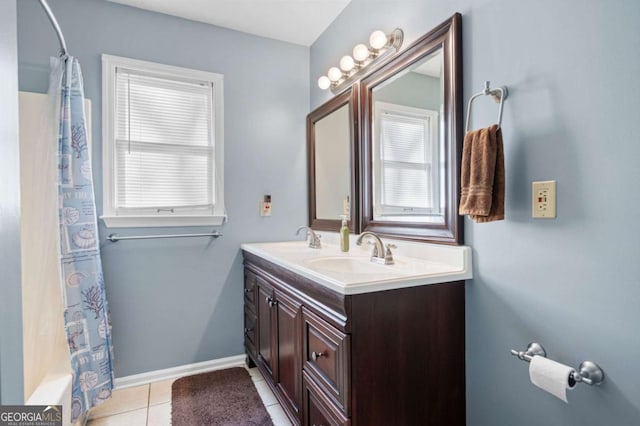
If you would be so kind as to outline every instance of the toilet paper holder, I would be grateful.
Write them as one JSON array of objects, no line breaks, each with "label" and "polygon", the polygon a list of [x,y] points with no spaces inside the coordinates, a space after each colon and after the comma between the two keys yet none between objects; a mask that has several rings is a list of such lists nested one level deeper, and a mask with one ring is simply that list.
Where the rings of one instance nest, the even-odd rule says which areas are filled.
[{"label": "toilet paper holder", "polygon": [[[569,379],[569,385],[574,386],[578,381],[590,385],[600,385],[604,379],[604,372],[596,363],[589,361],[583,361],[580,365],[577,371],[570,374]],[[511,354],[526,362],[530,362],[534,355],[535,356],[547,357],[545,349],[539,343],[533,342],[528,345],[526,351],[521,351],[511,350]]]}]

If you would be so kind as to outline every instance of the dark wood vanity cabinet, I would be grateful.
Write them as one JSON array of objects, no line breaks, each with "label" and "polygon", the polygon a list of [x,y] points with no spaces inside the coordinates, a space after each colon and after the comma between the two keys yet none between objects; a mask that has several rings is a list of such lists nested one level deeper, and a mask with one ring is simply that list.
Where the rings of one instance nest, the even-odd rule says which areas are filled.
[{"label": "dark wood vanity cabinet", "polygon": [[301,390],[300,365],[300,347],[299,342],[301,306],[300,302],[288,297],[285,293],[275,290],[276,297],[275,302],[276,329],[272,329],[273,335],[276,336],[275,354],[277,373],[276,385],[280,394],[284,397],[286,406],[297,419],[301,405],[300,394]]},{"label": "dark wood vanity cabinet", "polygon": [[274,341],[276,338],[274,327],[275,316],[273,308],[274,299],[274,289],[262,278],[256,276],[256,299],[258,335],[257,350],[257,357],[260,362],[258,365],[262,369],[274,380],[277,372],[276,365],[274,362],[277,355]]},{"label": "dark wood vanity cabinet", "polygon": [[245,251],[245,346],[249,361],[256,364],[294,424],[309,426],[332,425],[380,425],[461,426],[465,424],[464,301],[464,282],[460,281],[351,295],[341,294]]},{"label": "dark wood vanity cabinet", "polygon": [[[245,281],[255,281],[253,308],[256,310],[257,342],[251,341],[250,336],[245,333],[245,345],[248,355],[252,357],[264,376],[269,379],[269,383],[277,388],[281,402],[298,418],[301,404],[301,379],[299,374],[300,358],[300,350],[299,339],[300,331],[301,303],[288,295],[270,283],[268,278],[247,270],[245,274]],[[245,315],[245,329],[250,327]],[[256,347],[258,351],[252,351],[252,347]],[[252,309],[245,306],[245,310]],[[248,303],[245,297],[245,305]]]}]

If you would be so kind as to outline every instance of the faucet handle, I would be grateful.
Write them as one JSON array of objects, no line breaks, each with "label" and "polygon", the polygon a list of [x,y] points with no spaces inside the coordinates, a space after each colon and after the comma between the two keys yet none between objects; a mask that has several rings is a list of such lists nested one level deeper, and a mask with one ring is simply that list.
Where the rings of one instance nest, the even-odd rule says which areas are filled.
[{"label": "faucet handle", "polygon": [[388,243],[386,246],[385,260],[385,264],[389,265],[394,264],[393,254],[392,253],[391,249],[393,248],[394,249],[398,247],[394,244]]},{"label": "faucet handle", "polygon": [[379,256],[378,249],[377,245],[373,242],[374,241],[369,240],[367,241],[367,245],[373,246],[371,257],[373,257],[374,258]]}]

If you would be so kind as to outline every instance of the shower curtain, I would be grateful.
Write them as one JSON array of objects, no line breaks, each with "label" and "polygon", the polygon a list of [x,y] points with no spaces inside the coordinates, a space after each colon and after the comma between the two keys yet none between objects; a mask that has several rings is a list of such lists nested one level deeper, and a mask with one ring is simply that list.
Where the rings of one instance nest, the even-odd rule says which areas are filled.
[{"label": "shower curtain", "polygon": [[85,117],[82,75],[78,61],[73,56],[59,59],[52,57],[49,95],[55,106],[58,126],[57,170],[60,265],[61,280],[64,308],[64,319],[73,376],[73,390],[71,410],[71,419],[74,423],[84,412],[110,398],[114,380],[111,329],[101,262],[91,165]]}]

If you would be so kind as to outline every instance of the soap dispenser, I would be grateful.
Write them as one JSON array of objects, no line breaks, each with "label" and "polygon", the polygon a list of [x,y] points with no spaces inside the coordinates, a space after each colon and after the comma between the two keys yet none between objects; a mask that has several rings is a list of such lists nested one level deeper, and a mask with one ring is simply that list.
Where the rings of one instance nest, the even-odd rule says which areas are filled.
[{"label": "soap dispenser", "polygon": [[340,229],[340,243],[341,251],[344,252],[348,252],[349,250],[349,242],[350,232],[347,223],[347,216],[345,215],[339,215],[342,219],[342,225]]}]

